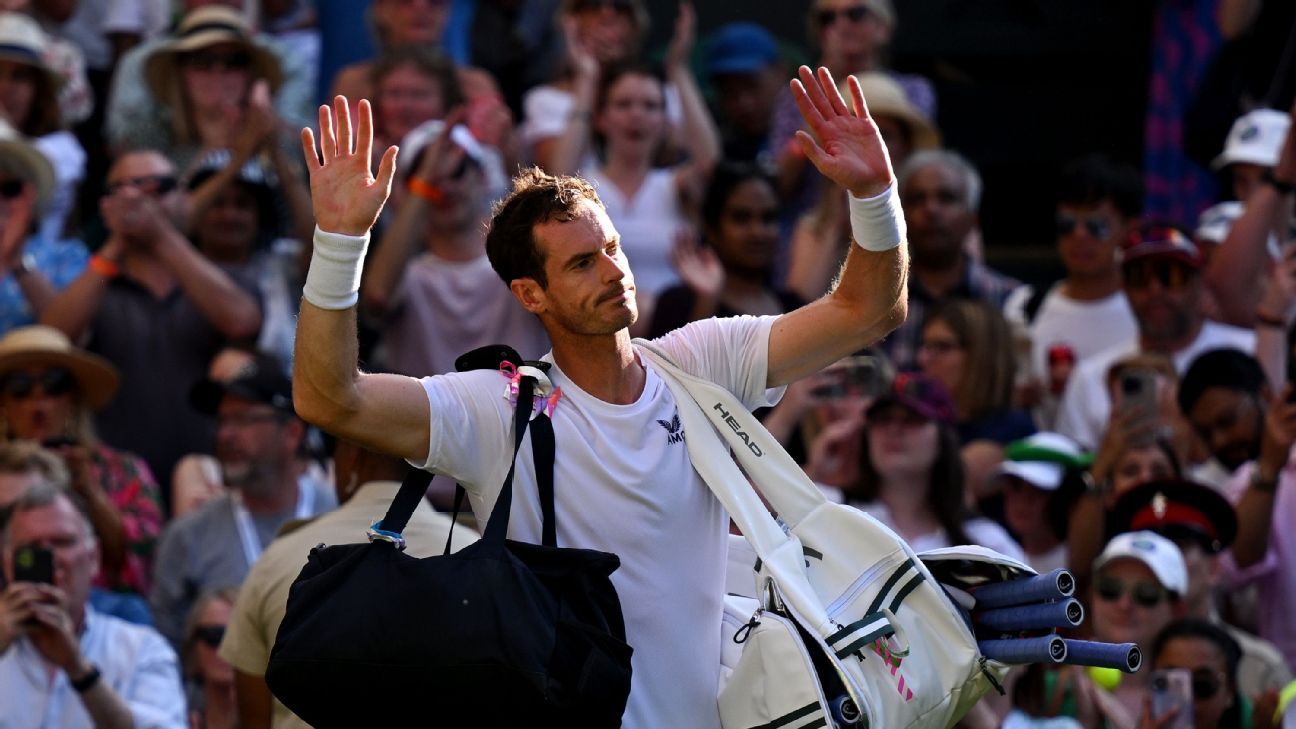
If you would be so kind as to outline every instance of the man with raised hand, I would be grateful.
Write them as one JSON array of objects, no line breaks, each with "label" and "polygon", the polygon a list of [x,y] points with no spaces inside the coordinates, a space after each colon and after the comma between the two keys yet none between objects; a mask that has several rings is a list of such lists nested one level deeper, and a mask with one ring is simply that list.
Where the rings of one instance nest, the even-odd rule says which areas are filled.
[{"label": "man with raised hand", "polygon": [[[490,261],[521,305],[540,319],[552,342],[549,399],[558,449],[555,463],[557,544],[617,553],[622,567],[611,577],[623,605],[628,643],[634,648],[632,687],[623,727],[719,728],[717,689],[728,516],[692,466],[671,391],[633,344],[627,328],[637,317],[634,280],[616,232],[592,186],[577,177],[554,177],[532,169],[516,178],[513,192],[497,206],[486,241]],[[353,144],[347,101],[341,97],[320,112],[321,149],[309,129],[302,132],[318,228],[298,329],[293,398],[300,416],[328,431],[464,483],[476,514],[484,524],[509,466],[511,409],[504,374],[483,370],[422,378],[358,372],[355,311],[359,274],[370,230],[386,198],[395,168],[396,148],[386,150],[375,178],[370,171],[372,124],[368,101],[359,103],[358,134]],[[894,173],[857,81],[850,80],[851,107],[842,99],[828,71],[803,68],[791,88],[812,133],[797,132],[804,152],[825,176],[850,192],[854,245],[832,293],[783,316],[701,320],[656,341],[683,370],[727,388],[752,409],[778,400],[778,389],[874,342],[904,320],[908,256]],[[518,456],[509,538],[539,543],[540,517],[531,449],[524,444]]]}]

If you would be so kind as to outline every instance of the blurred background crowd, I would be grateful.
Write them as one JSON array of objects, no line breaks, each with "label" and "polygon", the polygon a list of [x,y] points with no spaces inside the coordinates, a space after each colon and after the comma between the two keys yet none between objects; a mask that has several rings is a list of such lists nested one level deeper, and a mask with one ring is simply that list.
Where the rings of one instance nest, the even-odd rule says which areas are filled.
[{"label": "blurred background crowd", "polygon": [[[377,153],[400,145],[396,185],[378,223],[362,280],[360,357],[366,368],[420,376],[451,371],[459,353],[500,341],[535,359],[549,350],[542,327],[513,301],[485,258],[483,224],[520,166],[585,176],[596,184],[634,270],[641,315],[632,333],[652,338],[703,317],[780,314],[826,293],[851,246],[846,194],[819,176],[794,139],[802,123],[787,85],[802,62],[858,79],[896,170],[911,254],[908,321],[880,344],[794,386],[761,418],[826,492],[885,521],[917,549],[981,543],[1044,570],[1067,566],[1079,578],[1092,638],[1142,645],[1151,668],[1188,671],[1195,727],[1295,726],[1296,605],[1296,410],[1290,333],[1296,317],[1296,131],[1296,4],[1274,0],[1171,0],[1085,3],[862,0],[693,5],[650,0],[0,0],[0,548],[0,726],[294,726],[295,719],[271,698],[262,677],[290,583],[313,544],[357,540],[394,494],[405,465],[316,433],[293,414],[290,377],[296,315],[314,227],[298,132],[335,93],[372,100]],[[982,701],[964,727],[1153,727],[1154,675],[1033,667],[1013,672],[1006,695]],[[435,483],[406,533],[414,555],[440,553],[453,484]]]}]

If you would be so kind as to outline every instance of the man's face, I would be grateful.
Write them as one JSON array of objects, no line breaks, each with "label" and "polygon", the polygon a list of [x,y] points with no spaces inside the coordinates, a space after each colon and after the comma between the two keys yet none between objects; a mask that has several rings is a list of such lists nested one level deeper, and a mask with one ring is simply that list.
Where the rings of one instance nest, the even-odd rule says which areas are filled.
[{"label": "man's face", "polygon": [[256,496],[269,495],[264,492],[296,486],[280,483],[284,465],[292,458],[295,446],[283,414],[269,406],[227,394],[218,405],[216,455],[220,463],[226,485],[236,488],[257,490]]},{"label": "man's face", "polygon": [[716,75],[713,79],[720,116],[736,130],[746,136],[764,136],[768,134],[776,99],[782,87],[781,70],[777,64],[772,64],[751,73],[730,73]]},{"label": "man's face", "polygon": [[183,219],[183,196],[178,187],[176,169],[166,157],[154,151],[131,152],[123,156],[110,168],[106,182],[107,195],[142,194],[154,198],[173,222]]},{"label": "man's face", "polygon": [[1200,273],[1178,260],[1162,256],[1149,256],[1125,264],[1123,271],[1125,293],[1137,320],[1141,336],[1153,351],[1169,352],[1176,347],[1183,346],[1203,320],[1200,307],[1201,297]]},{"label": "man's face", "polygon": [[963,243],[976,222],[976,213],[969,207],[966,182],[960,175],[940,164],[931,164],[916,171],[910,176],[901,192],[903,208],[908,228],[908,240],[915,263],[943,268],[953,264],[961,255]]},{"label": "man's face", "polygon": [[85,520],[67,498],[58,498],[52,504],[13,514],[9,526],[9,534],[4,551],[4,563],[6,579],[13,580],[13,550],[26,545],[43,547],[54,553],[54,585],[64,591],[68,599],[68,607],[75,613],[82,610],[88,599],[91,583],[97,572],[99,561],[98,547]]},{"label": "man's face", "polygon": [[1216,459],[1231,471],[1258,456],[1263,428],[1264,410],[1257,396],[1234,389],[1222,387],[1211,387],[1204,391],[1187,414],[1191,423]]},{"label": "man's face", "polygon": [[1080,206],[1063,203],[1057,206],[1057,238],[1058,252],[1069,275],[1090,276],[1115,273],[1119,265],[1117,257],[1121,242],[1128,233],[1128,223],[1111,202],[1106,199],[1097,205]]},{"label": "man's face", "polygon": [[1148,647],[1157,633],[1173,620],[1175,610],[1168,591],[1164,589],[1150,568],[1135,558],[1118,558],[1105,565],[1095,574],[1092,599],[1093,629],[1097,640],[1115,643],[1134,642]]},{"label": "man's face", "polygon": [[540,316],[551,333],[562,332],[588,336],[612,334],[631,325],[638,316],[634,279],[616,231],[605,211],[592,202],[583,201],[577,214],[568,222],[551,221],[536,225],[534,234],[543,260],[548,283],[546,287],[528,286],[529,293],[523,301],[527,308]]}]

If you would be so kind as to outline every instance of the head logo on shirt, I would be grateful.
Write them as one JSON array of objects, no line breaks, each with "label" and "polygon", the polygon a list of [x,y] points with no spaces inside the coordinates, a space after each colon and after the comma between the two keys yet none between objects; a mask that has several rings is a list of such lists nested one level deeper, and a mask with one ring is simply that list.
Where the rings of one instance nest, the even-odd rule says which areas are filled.
[{"label": "head logo on shirt", "polygon": [[684,434],[681,421],[677,410],[671,421],[661,420],[655,420],[660,425],[667,431],[668,439],[668,444],[678,443],[684,441]]}]

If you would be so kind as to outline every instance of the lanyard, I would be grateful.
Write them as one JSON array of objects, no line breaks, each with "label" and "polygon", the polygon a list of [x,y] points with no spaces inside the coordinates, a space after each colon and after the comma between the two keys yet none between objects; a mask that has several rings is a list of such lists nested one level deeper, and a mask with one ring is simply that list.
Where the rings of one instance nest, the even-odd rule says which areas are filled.
[{"label": "lanyard", "polygon": [[[239,534],[242,548],[249,568],[254,564],[262,552],[262,548],[250,515],[243,503],[240,492],[231,490],[230,494],[235,518],[235,525]],[[295,518],[302,519],[310,517],[314,512],[315,491],[298,478],[298,498],[295,511]]]}]

